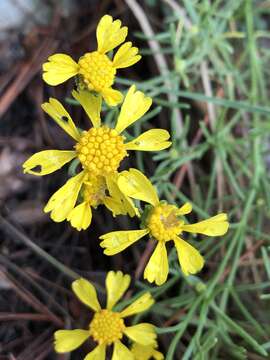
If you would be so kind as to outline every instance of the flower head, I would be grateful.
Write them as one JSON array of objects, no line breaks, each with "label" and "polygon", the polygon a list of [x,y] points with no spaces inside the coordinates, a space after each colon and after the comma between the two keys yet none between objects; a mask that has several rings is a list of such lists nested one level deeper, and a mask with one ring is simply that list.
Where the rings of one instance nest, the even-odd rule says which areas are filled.
[{"label": "flower head", "polygon": [[[130,142],[125,142],[125,137],[121,134],[127,127],[136,121],[146,113],[151,105],[152,100],[141,92],[136,90],[135,86],[131,86],[123,103],[114,130],[101,124],[100,114],[101,110],[101,99],[90,93],[73,91],[74,98],[78,100],[88,115],[93,127],[86,131],[80,131],[75,125],[71,117],[59,101],[52,98],[42,105],[43,110],[51,116],[57,123],[75,142],[73,150],[47,150],[36,153],[23,164],[24,172],[39,176],[46,175],[58,170],[67,163],[76,158],[78,159],[81,165],[81,172],[72,178],[52,196],[45,208],[45,212],[51,212],[51,218],[58,222],[67,219],[79,230],[88,228],[91,221],[91,206],[95,208],[100,204],[105,204],[115,215],[128,214],[133,217],[136,213],[132,201],[122,194],[117,185],[115,176],[122,160],[128,155],[128,150],[157,151],[170,147],[169,134],[166,130],[158,129],[153,129],[146,131]],[[75,207],[80,193],[82,201]],[[109,190],[110,196],[106,195]]]},{"label": "flower head", "polygon": [[132,217],[138,215],[138,211],[131,200],[120,191],[114,177],[106,178],[102,176],[94,176],[83,170],[82,172],[68,180],[65,184],[52,195],[44,209],[46,213],[51,212],[51,218],[56,222],[60,222],[65,220],[69,221],[71,225],[79,231],[87,229],[90,226],[92,218],[92,208],[96,208],[102,204],[113,213],[113,216],[127,214]]},{"label": "flower head", "polygon": [[202,234],[210,236],[219,236],[223,235],[227,232],[229,225],[226,214],[222,213],[194,224],[185,224],[183,216],[192,212],[192,207],[190,203],[185,204],[179,208],[164,201],[159,200],[156,190],[148,179],[139,171],[135,169],[131,169],[128,171],[124,171],[119,174],[118,185],[120,189],[127,197],[131,197],[149,203],[142,216],[143,221],[141,230],[117,231],[106,234],[100,237],[103,240],[100,245],[105,248],[104,253],[107,255],[113,255],[118,253],[148,234],[152,240],[153,238],[157,243],[156,247],[144,271],[144,278],[150,282],[154,282],[158,285],[162,285],[167,279],[169,269],[166,245],[167,241],[173,241],[176,248],[181,269],[184,275],[194,274],[201,270],[204,264],[204,259],[196,249],[182,238],[182,234],[185,232]]},{"label": "flower head", "polygon": [[142,323],[131,326],[126,325],[126,317],[134,315],[146,311],[153,305],[154,301],[150,293],[145,293],[123,310],[119,312],[114,310],[114,307],[124,294],[128,288],[130,283],[130,275],[125,275],[120,271],[116,272],[110,271],[107,275],[106,279],[107,301],[106,309],[102,309],[98,300],[95,288],[90,282],[85,279],[81,279],[77,280],[72,283],[72,289],[81,302],[93,310],[94,314],[87,330],[75,329],[77,330],[59,330],[55,332],[55,348],[56,352],[61,353],[69,352],[77,348],[90,337],[97,343],[97,347],[84,358],[86,360],[94,359],[105,360],[106,354],[106,348],[111,345],[114,345],[113,355],[113,359],[135,359],[132,353],[122,342],[124,334],[133,341],[143,346],[155,346],[156,342],[156,334],[153,325],[146,323]]},{"label": "flower head", "polygon": [[134,360],[148,360],[152,359],[159,360],[163,360],[164,358],[163,354],[161,352],[157,351],[158,344],[156,343],[153,345],[147,345],[147,346],[136,343],[133,343],[131,349],[131,351],[134,357]]},{"label": "flower head", "polygon": [[[43,64],[43,78],[46,83],[53,86],[61,84],[73,76],[77,76],[78,82],[78,88],[82,90],[87,90],[101,95],[108,105],[112,106],[116,105],[122,101],[122,93],[112,88],[117,69],[128,67],[139,61],[141,57],[138,53],[138,48],[132,46],[131,42],[122,43],[125,41],[128,31],[127,27],[121,27],[121,20],[114,20],[110,15],[106,15],[101,18],[97,27],[96,35],[98,47],[96,51],[91,52],[84,54],[77,63],[69,56],[65,54],[55,54],[49,57],[47,62]],[[105,54],[120,45],[121,45],[112,60]]]}]

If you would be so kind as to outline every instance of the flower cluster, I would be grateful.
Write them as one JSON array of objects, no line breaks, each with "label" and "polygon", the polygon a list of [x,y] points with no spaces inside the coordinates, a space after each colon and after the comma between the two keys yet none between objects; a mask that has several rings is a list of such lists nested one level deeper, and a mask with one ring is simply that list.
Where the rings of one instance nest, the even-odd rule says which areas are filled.
[{"label": "flower cluster", "polygon": [[[96,30],[97,50],[82,55],[76,63],[69,55],[59,53],[51,56],[43,66],[43,78],[46,83],[52,86],[58,85],[75,76],[75,86],[72,92],[73,98],[84,110],[89,120],[89,128],[83,130],[76,126],[76,122],[60,102],[55,97],[42,104],[42,108],[62,129],[72,139],[73,147],[67,150],[44,150],[33,155],[23,165],[24,172],[38,176],[48,175],[70,163],[74,175],[68,179],[65,184],[52,195],[44,209],[55,222],[67,221],[79,231],[85,230],[90,226],[92,218],[92,210],[103,204],[114,216],[126,215],[140,219],[141,226],[139,230],[114,231],[99,237],[103,240],[100,244],[106,255],[112,256],[122,251],[147,235],[156,245],[144,272],[144,278],[159,285],[166,283],[169,272],[169,265],[167,253],[167,242],[171,241],[175,246],[182,272],[186,276],[196,273],[202,269],[204,262],[202,255],[184,238],[184,233],[193,233],[211,236],[220,236],[226,233],[229,226],[226,213],[221,213],[208,219],[189,225],[184,216],[192,212],[192,205],[188,202],[179,208],[175,205],[159,199],[156,189],[145,175],[136,169],[122,169],[124,162],[130,151],[160,151],[171,146],[170,135],[165,129],[151,129],[144,132],[134,139],[126,141],[125,130],[145,115],[151,106],[152,99],[132,85],[128,90],[125,96],[113,87],[117,69],[128,67],[138,62],[141,57],[138,53],[138,48],[132,46],[132,42],[125,42],[128,31],[127,27],[123,27],[120,20],[113,20],[111,16],[106,15],[101,18]],[[69,352],[77,348],[89,338],[97,345],[83,360],[105,360],[107,347],[113,345],[112,360],[146,360],[150,359],[163,360],[163,355],[158,350],[155,327],[148,323],[142,323],[131,326],[127,325],[126,318],[148,310],[154,303],[152,296],[147,292],[137,298],[128,306],[120,311],[117,304],[130,285],[131,277],[120,272],[109,271],[106,278],[107,302],[105,309],[100,306],[94,286],[85,279],[78,279],[72,283],[72,290],[79,299],[94,312],[93,316],[86,330],[59,330],[55,332],[55,350],[59,353]],[[103,99],[109,107],[122,103],[113,128],[102,120],[102,105]],[[124,335],[132,341],[129,348],[122,342]],[[109,52],[121,45],[113,56]],[[140,201],[140,208],[136,208],[134,200]]]}]

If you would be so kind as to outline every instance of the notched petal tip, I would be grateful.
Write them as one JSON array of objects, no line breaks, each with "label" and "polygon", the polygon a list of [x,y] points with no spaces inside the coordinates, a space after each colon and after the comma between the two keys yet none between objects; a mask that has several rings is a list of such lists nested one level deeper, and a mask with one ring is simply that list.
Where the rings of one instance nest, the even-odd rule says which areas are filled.
[{"label": "notched petal tip", "polygon": [[168,276],[169,268],[167,252],[165,243],[159,241],[152,255],[151,256],[147,265],[144,272],[144,279],[146,279],[151,283],[155,282],[157,284],[156,285],[160,286],[166,282]]},{"label": "notched petal tip", "polygon": [[152,98],[148,97],[141,91],[136,91],[135,85],[132,85],[129,89],[127,93],[123,103],[121,107],[120,113],[117,120],[116,129],[119,133],[123,132],[126,128],[139,119],[148,111],[152,103]]},{"label": "notched petal tip", "polygon": [[79,347],[89,336],[89,331],[85,330],[77,329],[73,330],[59,330],[54,333],[54,343],[55,351],[59,353],[64,353],[72,351]]},{"label": "notched petal tip", "polygon": [[64,130],[69,136],[71,136],[74,140],[79,141],[80,137],[80,133],[76,126],[75,125],[70,115],[66,110],[64,107],[57,99],[53,98],[49,98],[49,102],[46,102],[41,105],[42,109]]},{"label": "notched petal tip", "polygon": [[193,233],[203,234],[209,236],[221,236],[226,234],[228,230],[229,226],[229,222],[227,220],[227,214],[225,213],[221,213],[217,215],[205,220],[201,221],[197,223],[187,225],[183,225],[183,231],[185,231]]},{"label": "notched petal tip", "polygon": [[113,66],[117,69],[121,68],[125,68],[133,65],[138,62],[141,58],[140,54],[139,56],[138,54],[138,50],[139,51],[137,47],[132,47],[132,43],[130,42],[126,42],[119,48],[115,55],[113,59]]},{"label": "notched petal tip", "polygon": [[195,248],[187,242],[180,238],[178,238],[174,240],[174,241],[176,248],[181,269],[184,275],[188,276],[191,274],[195,274],[200,271],[203,268],[204,264],[204,259],[197,249]]},{"label": "notched petal tip", "polygon": [[155,302],[154,298],[152,296],[149,292],[146,292],[132,303],[120,313],[121,317],[126,317],[134,315],[145,311],[149,309]]},{"label": "notched petal tip", "polygon": [[73,291],[80,301],[95,311],[99,311],[101,307],[97,298],[97,294],[95,288],[92,284],[92,283],[87,280],[83,278],[82,278],[75,280],[72,284],[72,289]]},{"label": "notched petal tip", "polygon": [[94,127],[99,127],[101,122],[101,118],[100,117],[102,102],[102,98],[100,94],[97,95],[92,93],[87,90],[82,90],[78,91],[74,90],[72,92],[72,96],[81,104],[92,123]]},{"label": "notched petal tip", "polygon": [[108,88],[102,91],[102,95],[105,101],[108,105],[113,107],[118,105],[119,104],[123,101],[123,96],[121,92],[112,88]]},{"label": "notched petal tip", "polygon": [[121,298],[128,288],[130,284],[131,279],[130,275],[126,274],[124,274],[120,271],[114,272],[116,271],[109,271],[106,278],[107,300],[107,309],[112,309]]},{"label": "notched petal tip", "polygon": [[49,56],[48,61],[44,63],[42,67],[43,71],[43,80],[48,84],[52,86],[58,85],[64,82],[78,73],[79,65],[68,55],[59,53]]},{"label": "notched petal tip", "polygon": [[167,141],[170,137],[170,135],[168,131],[163,129],[152,129],[143,133],[133,140],[128,143],[125,144],[125,146],[126,150],[149,151],[159,151],[163,150],[167,148],[171,145],[171,142]]},{"label": "notched petal tip", "polygon": [[76,208],[72,209],[70,213],[68,214],[67,219],[74,228],[78,231],[85,230],[90,226],[92,218],[92,213],[90,205],[86,202],[84,202],[74,207]]},{"label": "notched petal tip", "polygon": [[153,345],[156,343],[156,339],[157,335],[156,335],[154,326],[152,324],[146,323],[140,323],[135,325],[127,327],[126,328],[124,332],[131,340],[142,345]]},{"label": "notched petal tip", "polygon": [[113,49],[125,41],[126,37],[128,33],[128,27],[121,27],[122,23],[119,19],[115,20],[109,15],[104,15],[99,22],[97,28],[96,35],[98,46],[98,52],[103,53],[103,54]]},{"label": "notched petal tip", "polygon": [[118,180],[118,185],[120,189],[126,196],[146,202],[154,206],[159,203],[159,199],[155,188],[147,177],[137,169],[132,168],[128,171],[124,171],[120,173]]},{"label": "notched petal tip", "polygon": [[140,230],[120,231],[116,231],[105,234],[99,237],[103,240],[100,244],[101,247],[105,248],[104,253],[104,254],[109,255],[109,256],[114,255],[124,250],[147,234],[148,234],[149,230],[143,229],[145,230]]},{"label": "notched petal tip", "polygon": [[24,173],[27,173],[38,176],[43,176],[51,173],[59,169],[67,163],[71,161],[76,155],[76,151],[48,150],[44,150],[33,155],[27,160],[22,165]]}]

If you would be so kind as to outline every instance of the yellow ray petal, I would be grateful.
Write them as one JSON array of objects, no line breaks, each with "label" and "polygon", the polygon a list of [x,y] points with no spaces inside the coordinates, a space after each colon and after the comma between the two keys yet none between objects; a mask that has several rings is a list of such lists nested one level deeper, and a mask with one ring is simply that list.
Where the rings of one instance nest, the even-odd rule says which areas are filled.
[{"label": "yellow ray petal", "polygon": [[114,217],[120,215],[125,215],[126,213],[126,212],[123,208],[123,204],[116,199],[108,196],[106,196],[103,201],[104,204],[109,211],[111,211]]},{"label": "yellow ray petal", "polygon": [[67,220],[70,221],[71,225],[79,231],[87,229],[90,226],[92,218],[92,213],[91,208],[88,202],[82,202],[82,203],[78,205],[71,211],[67,217]]},{"label": "yellow ray petal", "polygon": [[77,63],[69,56],[65,54],[58,53],[53,55],[49,57],[47,62],[43,64],[43,80],[48,84],[52,86],[58,85],[64,82],[70,78],[78,74],[79,67]]},{"label": "yellow ray petal", "polygon": [[86,90],[82,90],[78,91],[73,90],[72,93],[73,97],[79,102],[84,109],[91,121],[94,127],[100,127],[101,120],[100,115],[101,111],[102,99],[100,95],[97,95],[90,92]]},{"label": "yellow ray petal", "polygon": [[74,139],[77,141],[80,139],[80,134],[73,121],[69,114],[62,105],[59,101],[53,98],[50,98],[48,102],[42,104],[41,106],[44,111],[53,118],[62,129]]},{"label": "yellow ray petal", "polygon": [[116,341],[114,344],[114,349],[113,353],[112,360],[134,360],[134,358],[130,350],[123,344],[119,341]]},{"label": "yellow ray petal", "polygon": [[103,201],[104,204],[109,211],[111,211],[114,217],[120,215],[127,215],[127,213],[130,217],[134,217],[135,215],[139,217],[140,215],[138,210],[134,205],[130,199],[126,199],[126,202],[124,203],[112,197],[106,196]]},{"label": "yellow ray petal", "polygon": [[148,323],[141,323],[136,325],[128,327],[125,328],[124,333],[132,340],[140,344],[144,345],[148,345],[155,344],[156,336],[155,330],[154,326]]},{"label": "yellow ray petal", "polygon": [[96,34],[97,41],[98,45],[98,52],[103,53],[103,54],[113,49],[119,45],[124,42],[128,32],[128,27],[121,27],[121,20],[115,20],[114,22],[112,17],[108,15],[104,15],[99,22],[97,27]]},{"label": "yellow ray petal", "polygon": [[125,68],[130,66],[134,64],[139,61],[141,57],[138,53],[138,48],[136,47],[132,47],[132,43],[131,42],[127,42],[122,45],[121,46],[116,53],[113,59],[113,66],[116,68]]},{"label": "yellow ray petal", "polygon": [[163,360],[164,359],[164,355],[160,352],[156,350],[152,353],[154,354],[152,355],[155,360]]},{"label": "yellow ray petal", "polygon": [[145,346],[137,343],[135,341],[132,345],[131,351],[135,357],[134,360],[149,360],[153,358],[153,359],[158,360],[163,360],[164,358],[163,354],[155,349],[158,347],[156,341],[154,344]]},{"label": "yellow ray petal", "polygon": [[105,234],[99,237],[103,240],[100,244],[101,248],[105,248],[104,253],[104,254],[109,255],[109,256],[114,255],[122,251],[140,239],[147,234],[148,234],[149,231],[145,229],[146,230],[140,230],[120,231],[116,231]]},{"label": "yellow ray petal", "polygon": [[187,202],[188,203],[186,203],[180,208],[179,209],[177,213],[179,215],[184,215],[189,214],[192,210],[192,204]]},{"label": "yellow ray petal", "polygon": [[72,289],[80,301],[89,307],[96,312],[98,312],[101,308],[98,300],[97,295],[95,288],[90,282],[85,279],[82,278],[77,280],[72,283]]},{"label": "yellow ray petal", "polygon": [[90,335],[89,331],[85,330],[75,329],[77,330],[59,330],[54,333],[54,343],[55,351],[59,353],[63,353],[71,351],[79,347],[86,339],[90,337]]},{"label": "yellow ray petal", "polygon": [[210,218],[194,224],[186,225],[183,226],[183,231],[202,234],[210,236],[221,236],[225,234],[228,230],[229,226],[229,224],[227,220],[227,214],[223,213],[221,213],[217,215]]},{"label": "yellow ray petal", "polygon": [[85,172],[83,170],[82,172],[68,180],[65,184],[52,195],[44,209],[45,212],[51,212],[51,218],[56,222],[60,222],[65,220],[71,211],[74,207],[76,203],[78,196],[80,190],[85,176]]},{"label": "yellow ray petal", "polygon": [[107,304],[106,308],[110,310],[114,307],[115,303],[116,304],[126,291],[130,284],[131,279],[129,275],[125,275],[120,271],[115,272],[113,271],[109,271],[106,278],[107,300]]},{"label": "yellow ray petal", "polygon": [[[50,174],[59,169],[67,163],[77,156],[75,151],[50,150],[45,150],[40,152],[39,152],[30,157],[27,161],[25,161],[23,165],[24,173],[27,173],[39,176]],[[35,170],[33,169],[38,168]]]},{"label": "yellow ray petal", "polygon": [[102,95],[106,103],[110,106],[115,106],[122,102],[123,98],[123,96],[121,92],[112,88],[106,88],[102,91]]},{"label": "yellow ray petal", "polygon": [[179,238],[178,238],[174,240],[174,241],[178,255],[179,262],[183,273],[187,276],[191,274],[195,274],[201,270],[204,264],[204,259],[196,249],[185,241]]},{"label": "yellow ray petal", "polygon": [[106,182],[108,190],[111,196],[106,196],[104,199],[104,204],[113,214],[113,216],[122,215],[126,215],[127,213],[130,217],[134,217],[135,215],[139,216],[140,215],[138,210],[133,203],[133,201],[127,197],[120,190],[117,183],[118,178],[118,174],[110,174],[112,175],[106,177]]},{"label": "yellow ray petal", "polygon": [[166,130],[160,129],[152,129],[143,133],[133,140],[125,144],[126,151],[127,150],[149,151],[159,151],[168,148],[171,144],[171,142],[167,141],[170,137],[170,133]]},{"label": "yellow ray petal", "polygon": [[126,317],[143,312],[149,309],[154,303],[155,302],[152,296],[149,292],[147,292],[141,296],[130,305],[126,308],[120,313],[121,317]]},{"label": "yellow ray petal", "polygon": [[104,344],[100,344],[102,345],[98,345],[94,350],[87,354],[84,360],[105,360],[106,354],[106,345]]},{"label": "yellow ray petal", "polygon": [[118,118],[115,130],[119,133],[123,131],[129,126],[140,118],[147,112],[150,107],[152,103],[152,98],[148,97],[141,91],[136,91],[135,85],[132,85],[129,89],[127,94],[121,107],[120,113]]},{"label": "yellow ray petal", "polygon": [[163,284],[167,279],[169,270],[167,252],[165,242],[159,241],[145,269],[144,274],[144,279],[147,279],[150,283],[154,282],[159,286]]},{"label": "yellow ray petal", "polygon": [[129,171],[124,171],[119,174],[118,180],[118,184],[119,188],[126,196],[134,198],[140,200],[144,201],[154,206],[155,206],[159,203],[159,199],[155,188],[147,178],[144,174],[142,174],[139,170],[131,168]]}]

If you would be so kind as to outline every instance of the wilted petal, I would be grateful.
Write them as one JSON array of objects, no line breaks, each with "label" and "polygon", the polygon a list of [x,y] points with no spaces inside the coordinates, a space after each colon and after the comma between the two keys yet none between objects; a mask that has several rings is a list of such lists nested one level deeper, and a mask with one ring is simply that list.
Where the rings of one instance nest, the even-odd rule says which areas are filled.
[{"label": "wilted petal", "polygon": [[128,171],[123,171],[119,174],[118,181],[118,186],[122,193],[129,197],[147,202],[154,206],[159,203],[159,199],[155,188],[147,177],[138,170],[132,168]]}]

